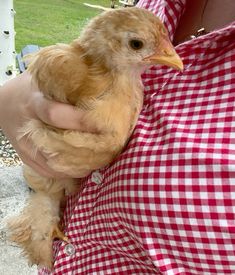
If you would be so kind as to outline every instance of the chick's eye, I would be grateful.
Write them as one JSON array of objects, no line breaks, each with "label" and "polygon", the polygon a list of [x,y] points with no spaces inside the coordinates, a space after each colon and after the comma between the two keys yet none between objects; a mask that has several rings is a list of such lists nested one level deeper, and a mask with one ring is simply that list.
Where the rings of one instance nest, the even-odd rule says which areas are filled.
[{"label": "chick's eye", "polygon": [[160,30],[161,34],[166,35],[167,33],[166,29],[163,27],[161,27]]},{"label": "chick's eye", "polygon": [[129,43],[130,47],[134,50],[138,50],[142,49],[144,45],[142,41],[137,39],[133,39],[129,41]]}]

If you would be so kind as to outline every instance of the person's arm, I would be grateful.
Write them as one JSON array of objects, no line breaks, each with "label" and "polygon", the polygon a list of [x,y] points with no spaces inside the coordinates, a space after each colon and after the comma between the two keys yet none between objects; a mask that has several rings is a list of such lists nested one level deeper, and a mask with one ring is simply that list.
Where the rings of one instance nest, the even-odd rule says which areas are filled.
[{"label": "person's arm", "polygon": [[89,131],[95,131],[95,127],[82,124],[82,118],[85,112],[70,105],[56,102],[45,99],[37,87],[32,81],[29,73],[26,72],[7,82],[4,86],[0,87],[0,127],[21,158],[24,163],[30,166],[41,175],[49,177],[65,177],[66,175],[61,174],[52,170],[47,164],[47,157],[40,152],[34,153],[34,149],[29,137],[24,137],[19,140],[17,139],[19,129],[29,118],[37,118],[48,124],[58,128],[67,129]]}]

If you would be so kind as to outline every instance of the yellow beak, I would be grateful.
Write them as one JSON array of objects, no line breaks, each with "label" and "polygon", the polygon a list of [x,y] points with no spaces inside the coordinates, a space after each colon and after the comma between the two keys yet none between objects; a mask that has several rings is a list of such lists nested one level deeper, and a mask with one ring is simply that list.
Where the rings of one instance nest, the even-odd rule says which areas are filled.
[{"label": "yellow beak", "polygon": [[154,54],[143,59],[145,62],[157,65],[158,64],[165,65],[173,68],[182,71],[184,67],[181,59],[169,41],[168,43],[164,43],[164,45],[162,44],[163,47],[158,47],[162,50],[157,50]]}]

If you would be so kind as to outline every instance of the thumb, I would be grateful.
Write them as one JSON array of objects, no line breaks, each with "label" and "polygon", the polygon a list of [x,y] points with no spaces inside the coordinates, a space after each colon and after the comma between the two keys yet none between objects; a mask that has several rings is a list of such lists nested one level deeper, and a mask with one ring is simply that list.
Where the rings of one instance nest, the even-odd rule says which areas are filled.
[{"label": "thumb", "polygon": [[87,112],[72,105],[58,102],[51,100],[45,98],[41,92],[35,92],[32,107],[34,110],[34,112],[39,119],[46,123],[57,128],[64,129],[76,130],[88,132],[97,132],[96,126],[89,123],[89,126],[85,121],[85,117]]}]

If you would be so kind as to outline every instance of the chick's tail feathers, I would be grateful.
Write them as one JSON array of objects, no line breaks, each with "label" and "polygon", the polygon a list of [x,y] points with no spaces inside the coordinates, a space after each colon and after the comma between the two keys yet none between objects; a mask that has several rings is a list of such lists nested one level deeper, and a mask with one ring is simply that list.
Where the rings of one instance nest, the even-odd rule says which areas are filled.
[{"label": "chick's tail feathers", "polygon": [[23,253],[27,258],[31,265],[35,264],[41,266],[45,266],[52,269],[53,263],[52,243],[55,236],[68,242],[68,239],[62,232],[59,225],[60,217],[60,202],[57,198],[38,192],[39,193],[32,194],[28,200],[27,204],[20,215],[14,218],[12,218],[8,221],[9,235],[8,237],[10,241],[14,242],[18,245],[23,249]]},{"label": "chick's tail feathers", "polygon": [[44,194],[40,193],[36,193],[31,195],[28,201],[26,206],[21,214],[15,218],[11,218],[8,222],[9,234],[9,239],[19,245],[23,249],[23,253],[27,258],[31,265],[36,264],[42,266],[46,266],[51,268],[53,264],[52,249],[52,243],[53,239],[52,237],[54,225],[59,223],[59,200],[53,200],[49,197]]}]

